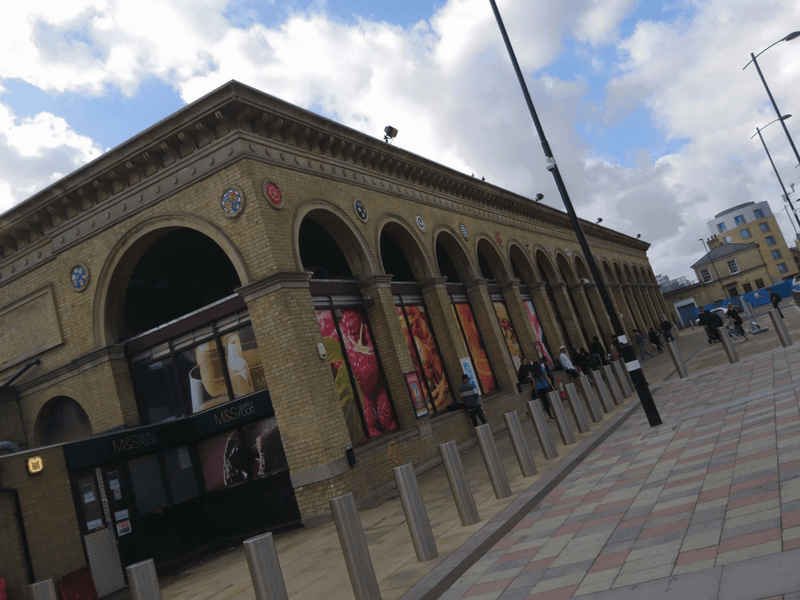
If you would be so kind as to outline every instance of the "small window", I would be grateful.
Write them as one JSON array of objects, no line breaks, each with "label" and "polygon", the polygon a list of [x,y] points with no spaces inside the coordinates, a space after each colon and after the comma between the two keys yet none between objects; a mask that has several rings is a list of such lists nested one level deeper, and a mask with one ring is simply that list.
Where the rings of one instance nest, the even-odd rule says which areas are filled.
[{"label": "small window", "polygon": [[754,217],[755,219],[759,219],[764,218],[764,214],[762,209],[755,209],[754,212]]},{"label": "small window", "polygon": [[741,235],[742,239],[749,239],[753,236],[752,235],[749,229],[747,228],[741,230]]},{"label": "small window", "polygon": [[723,242],[728,244],[732,243],[732,237],[729,235],[723,237]]},{"label": "small window", "polygon": [[774,237],[775,236],[766,236],[766,238],[765,239],[768,247],[776,245],[776,241]]},{"label": "small window", "polygon": [[788,272],[788,269],[785,263],[779,263],[777,266],[779,272],[783,274]]},{"label": "small window", "polygon": [[743,289],[744,293],[748,293],[752,291],[753,289],[751,285],[752,284],[746,283],[744,284],[743,285]]},{"label": "small window", "polygon": [[737,226],[742,225],[746,223],[746,221],[743,215],[739,215],[734,217],[734,221]]},{"label": "small window", "polygon": [[767,222],[763,222],[759,224],[759,225],[762,232],[769,232],[770,230],[769,224]]},{"label": "small window", "polygon": [[719,232],[723,232],[726,230],[726,226],[724,222],[722,222],[717,225]]},{"label": "small window", "polygon": [[776,249],[771,251],[772,258],[776,260],[782,259],[782,255],[780,250]]},{"label": "small window", "polygon": [[759,289],[764,288],[764,284],[763,280],[759,279],[755,280],[755,282],[757,289]]},{"label": "small window", "polygon": [[702,269],[700,272],[703,282],[706,283],[711,281],[711,275],[709,270],[707,269]]},{"label": "small window", "polygon": [[737,264],[735,260],[728,260],[727,263],[728,268],[731,274],[734,274],[740,271]]}]

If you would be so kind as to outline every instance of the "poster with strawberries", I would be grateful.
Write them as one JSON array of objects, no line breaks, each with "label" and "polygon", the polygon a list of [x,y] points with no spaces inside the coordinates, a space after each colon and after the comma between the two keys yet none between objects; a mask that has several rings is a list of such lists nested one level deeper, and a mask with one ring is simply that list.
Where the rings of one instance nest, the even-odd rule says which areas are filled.
[{"label": "poster with strawberries", "polygon": [[[531,300],[525,300],[524,302],[529,319],[531,323],[538,342],[543,342],[544,339],[541,325],[533,304]],[[541,357],[545,357],[551,366],[553,363],[551,357],[543,343],[539,343],[536,347]]]},{"label": "poster with strawberries", "polygon": [[474,317],[469,304],[464,303],[452,305],[457,319],[461,325],[465,343],[469,349],[471,355],[478,375],[483,393],[487,393],[498,388]]},{"label": "poster with strawberries", "polygon": [[426,399],[430,404],[432,396],[433,407],[437,411],[450,402],[451,398],[450,387],[444,371],[443,361],[440,354],[433,335],[425,308],[422,304],[413,306],[396,307],[415,368],[426,391]]}]

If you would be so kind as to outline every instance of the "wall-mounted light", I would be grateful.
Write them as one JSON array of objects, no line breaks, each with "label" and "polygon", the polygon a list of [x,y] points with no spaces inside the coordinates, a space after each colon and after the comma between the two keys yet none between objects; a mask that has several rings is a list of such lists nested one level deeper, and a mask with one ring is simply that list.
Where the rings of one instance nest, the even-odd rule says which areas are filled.
[{"label": "wall-mounted light", "polygon": [[398,130],[391,126],[387,126],[383,129],[385,134],[384,139],[385,142],[390,143],[390,139],[392,140],[398,135]]},{"label": "wall-mounted light", "polygon": [[603,220],[602,218],[598,218],[596,221],[596,224],[598,224],[602,222]]},{"label": "wall-mounted light", "polygon": [[640,239],[641,238],[641,234],[637,234],[636,237],[636,239]]},{"label": "wall-mounted light", "polygon": [[543,201],[544,195],[541,193],[537,193],[534,198],[534,199],[536,202],[540,202],[542,199]]}]

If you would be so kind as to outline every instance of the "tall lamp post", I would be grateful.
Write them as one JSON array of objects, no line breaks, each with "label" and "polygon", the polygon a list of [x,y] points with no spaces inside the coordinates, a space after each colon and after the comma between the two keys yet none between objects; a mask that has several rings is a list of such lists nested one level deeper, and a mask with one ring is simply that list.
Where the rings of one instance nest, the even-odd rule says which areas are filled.
[{"label": "tall lamp post", "polygon": [[[783,129],[793,151],[799,166],[800,164],[800,154],[797,149],[785,123],[785,119],[783,119],[772,94],[768,86],[757,62],[756,58],[777,44],[784,41],[790,41],[800,37],[800,31],[794,31],[770,45],[756,55],[750,53],[751,59],[743,68],[743,70],[747,68],[751,62],[754,64],[775,111],[777,119],[781,121]],[[786,198],[794,213],[794,207],[787,194]]]},{"label": "tall lamp post", "polygon": [[774,120],[766,125],[762,128],[756,127],[756,134],[751,135],[751,139],[758,135],[766,152],[774,171],[783,191],[783,197],[789,204],[799,226],[800,224],[800,220],[794,208],[774,162],[762,136],[761,131],[773,123],[779,121],[783,122],[791,117],[791,113]]},{"label": "tall lamp post", "polygon": [[611,322],[615,337],[620,344],[619,348],[650,425],[655,426],[663,424],[643,372],[632,346],[627,340],[603,280],[570,199],[556,162],[542,128],[497,6],[495,0],[489,0],[514,69],[516,74],[546,157],[546,167],[552,174],[572,224],[575,233]]}]

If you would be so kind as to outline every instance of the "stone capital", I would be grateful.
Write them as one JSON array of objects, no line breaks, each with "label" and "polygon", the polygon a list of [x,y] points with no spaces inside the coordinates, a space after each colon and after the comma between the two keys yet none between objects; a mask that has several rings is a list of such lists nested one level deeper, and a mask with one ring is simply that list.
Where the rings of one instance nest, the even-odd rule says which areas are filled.
[{"label": "stone capital", "polygon": [[236,289],[236,293],[242,297],[246,302],[250,302],[259,298],[283,289],[291,288],[296,289],[309,288],[312,273],[307,271],[295,272],[285,271],[274,273],[266,277]]},{"label": "stone capital", "polygon": [[471,291],[476,290],[481,288],[485,288],[488,283],[488,279],[482,278],[477,278],[465,284],[467,291]]},{"label": "stone capital", "polygon": [[362,293],[369,290],[376,289],[390,289],[391,282],[394,276],[392,275],[376,274],[361,278],[356,282]]},{"label": "stone capital", "polygon": [[504,292],[509,291],[520,290],[520,283],[521,283],[519,279],[511,279],[505,283],[501,285],[501,290]]},{"label": "stone capital", "polygon": [[438,289],[446,289],[447,277],[434,277],[418,282],[423,293]]}]

